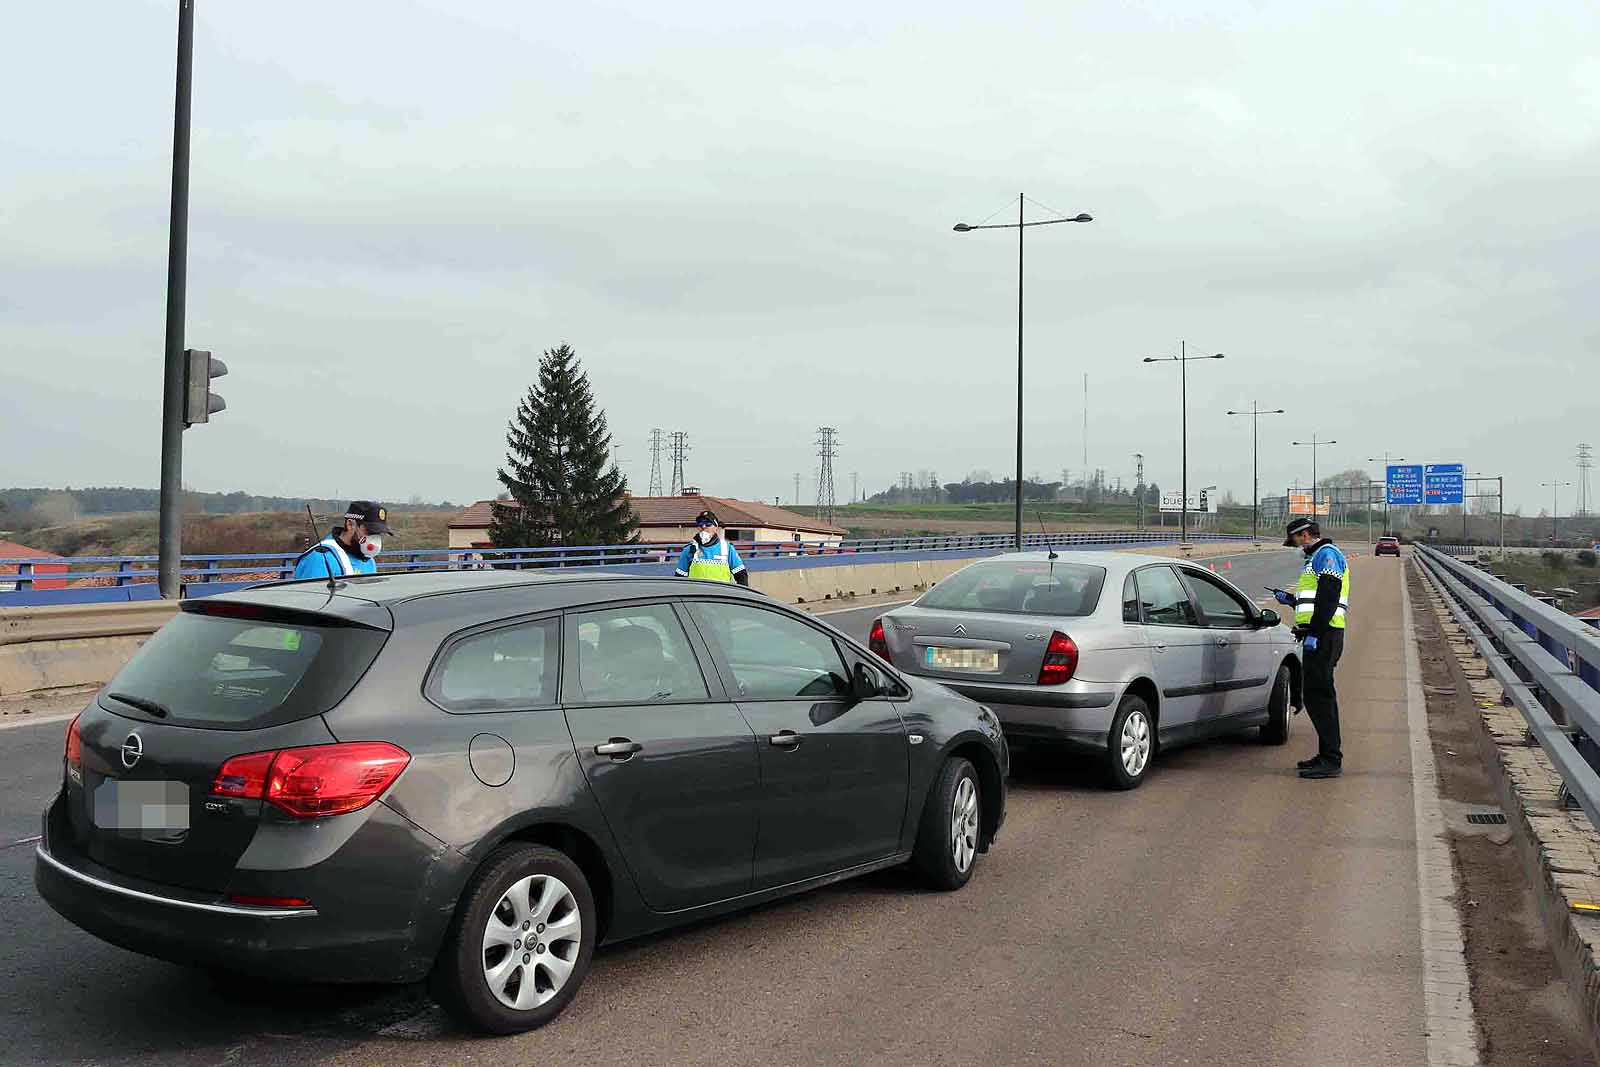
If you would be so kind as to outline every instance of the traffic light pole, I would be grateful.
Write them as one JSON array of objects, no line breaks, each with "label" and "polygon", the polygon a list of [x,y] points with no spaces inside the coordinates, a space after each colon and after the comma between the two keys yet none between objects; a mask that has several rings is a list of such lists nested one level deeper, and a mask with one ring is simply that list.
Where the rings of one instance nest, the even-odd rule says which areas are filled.
[{"label": "traffic light pole", "polygon": [[180,0],[171,194],[165,352],[162,399],[158,577],[160,597],[171,600],[180,596],[182,453],[185,401],[185,358],[184,354],[188,186],[189,182],[190,115],[194,0]]}]

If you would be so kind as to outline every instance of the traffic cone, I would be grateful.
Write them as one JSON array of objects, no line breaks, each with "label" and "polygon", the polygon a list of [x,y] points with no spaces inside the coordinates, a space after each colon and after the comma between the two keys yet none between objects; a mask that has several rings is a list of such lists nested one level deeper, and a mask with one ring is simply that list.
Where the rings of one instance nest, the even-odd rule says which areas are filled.
[{"label": "traffic cone", "polygon": [[1210,563],[1212,564],[1208,564],[1210,571],[1215,572],[1216,570],[1214,563]]},{"label": "traffic cone", "polygon": [[1225,565],[1224,570],[1231,570],[1231,560],[1225,560]]}]

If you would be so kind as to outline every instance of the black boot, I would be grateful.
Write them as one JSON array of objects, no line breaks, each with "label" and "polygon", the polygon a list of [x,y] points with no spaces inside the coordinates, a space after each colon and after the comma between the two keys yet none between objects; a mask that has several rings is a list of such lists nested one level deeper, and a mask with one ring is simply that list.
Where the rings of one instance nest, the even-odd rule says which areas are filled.
[{"label": "black boot", "polygon": [[1320,754],[1310,758],[1304,759],[1297,762],[1297,769],[1304,770],[1310,768],[1323,761]]},{"label": "black boot", "polygon": [[1341,764],[1331,762],[1319,757],[1312,765],[1299,771],[1299,777],[1303,779],[1320,779],[1335,778],[1342,775],[1342,768]]}]

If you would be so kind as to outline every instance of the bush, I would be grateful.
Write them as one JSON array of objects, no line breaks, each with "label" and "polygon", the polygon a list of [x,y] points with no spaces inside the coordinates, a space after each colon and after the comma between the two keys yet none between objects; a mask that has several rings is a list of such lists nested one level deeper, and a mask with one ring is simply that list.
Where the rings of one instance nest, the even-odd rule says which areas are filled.
[{"label": "bush", "polygon": [[1565,569],[1569,560],[1567,553],[1561,551],[1548,549],[1541,552],[1542,557],[1551,568],[1559,570]]},{"label": "bush", "polygon": [[1597,563],[1597,555],[1595,551],[1590,549],[1582,549],[1577,552],[1576,557],[1578,563],[1583,566],[1588,567],[1594,567]]}]

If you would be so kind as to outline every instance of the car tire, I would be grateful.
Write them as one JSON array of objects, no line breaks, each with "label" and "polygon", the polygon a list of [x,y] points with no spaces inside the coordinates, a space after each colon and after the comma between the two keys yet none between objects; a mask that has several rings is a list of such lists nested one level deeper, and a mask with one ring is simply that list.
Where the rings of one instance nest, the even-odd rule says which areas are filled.
[{"label": "car tire", "polygon": [[922,815],[912,862],[930,884],[939,890],[952,891],[962,888],[970,879],[977,860],[983,800],[980,781],[972,762],[955,756],[945,762],[931,788]]},{"label": "car tire", "polygon": [[1147,704],[1140,696],[1130,694],[1124,696],[1113,719],[1107,738],[1108,746],[1103,762],[1108,785],[1115,789],[1132,790],[1143,783],[1155,754],[1156,736],[1153,720]]},{"label": "car tire", "polygon": [[1288,740],[1290,723],[1290,669],[1286,666],[1280,666],[1273,683],[1268,706],[1268,721],[1260,727],[1259,740],[1264,744],[1277,746],[1285,744]]},{"label": "car tire", "polygon": [[[470,880],[460,900],[432,976],[433,991],[449,1013],[466,1026],[500,1035],[539,1028],[554,1019],[570,1003],[589,972],[597,936],[596,913],[591,887],[579,867],[561,851],[529,844],[510,844],[493,853]],[[523,938],[533,934],[532,950]]]}]

